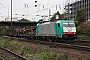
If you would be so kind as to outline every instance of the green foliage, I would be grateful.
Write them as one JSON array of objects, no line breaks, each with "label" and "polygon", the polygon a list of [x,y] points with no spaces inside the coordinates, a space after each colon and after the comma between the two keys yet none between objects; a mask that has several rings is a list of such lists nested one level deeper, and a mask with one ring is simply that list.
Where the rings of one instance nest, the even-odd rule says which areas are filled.
[{"label": "green foliage", "polygon": [[40,56],[40,60],[68,60],[68,56],[69,55],[65,54],[53,53],[49,51],[45,51],[41,53]]},{"label": "green foliage", "polygon": [[10,45],[6,39],[6,41],[2,39],[1,41],[0,39],[0,46],[2,46],[6,48]]},{"label": "green foliage", "polygon": [[85,60],[87,59],[81,56],[80,57],[79,55],[78,60]]},{"label": "green foliage", "polygon": [[31,21],[26,19],[22,18],[24,19],[19,20],[19,22],[29,22]]},{"label": "green foliage", "polygon": [[82,21],[83,23],[86,19],[85,20],[86,16],[86,8],[81,8],[83,9],[78,9],[77,11],[77,15],[75,20],[78,21],[79,25]]},{"label": "green foliage", "polygon": [[0,26],[0,34],[4,34],[5,32],[5,26]]},{"label": "green foliage", "polygon": [[77,34],[82,35],[90,36],[90,22],[84,22],[80,24],[77,28]]},{"label": "green foliage", "polygon": [[40,55],[40,60],[49,60],[53,57],[53,53],[49,51],[44,51],[46,52],[41,52]]}]

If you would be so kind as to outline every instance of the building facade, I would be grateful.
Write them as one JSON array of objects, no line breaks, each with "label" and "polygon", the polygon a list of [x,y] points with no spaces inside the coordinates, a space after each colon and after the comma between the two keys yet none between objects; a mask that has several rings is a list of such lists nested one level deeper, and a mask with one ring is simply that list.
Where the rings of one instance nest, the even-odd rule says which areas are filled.
[{"label": "building facade", "polygon": [[[65,7],[68,9],[64,9],[68,11],[68,14],[67,12],[65,18],[70,19],[75,19],[77,14],[76,11],[77,13],[77,9],[85,8],[86,6],[86,20],[89,20],[90,22],[90,0],[81,0],[67,5]],[[71,12],[70,13],[70,11],[71,11]]]}]

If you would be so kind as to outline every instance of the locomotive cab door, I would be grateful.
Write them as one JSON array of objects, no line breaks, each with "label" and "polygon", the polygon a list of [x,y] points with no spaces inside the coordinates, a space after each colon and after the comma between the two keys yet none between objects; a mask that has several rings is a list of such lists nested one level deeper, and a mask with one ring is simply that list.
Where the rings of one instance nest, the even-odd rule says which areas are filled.
[{"label": "locomotive cab door", "polygon": [[56,26],[55,30],[56,28],[56,33],[58,37],[62,38],[62,26],[59,22],[58,24],[57,22]]}]

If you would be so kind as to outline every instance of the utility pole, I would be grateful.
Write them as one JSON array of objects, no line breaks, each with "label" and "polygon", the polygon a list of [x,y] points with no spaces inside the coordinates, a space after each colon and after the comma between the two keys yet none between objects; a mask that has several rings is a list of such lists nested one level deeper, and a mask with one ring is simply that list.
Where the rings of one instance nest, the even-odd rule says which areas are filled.
[{"label": "utility pole", "polygon": [[[11,32],[12,30],[12,0],[11,1]],[[12,32],[11,34],[11,40],[12,38]]]},{"label": "utility pole", "polygon": [[70,18],[70,7],[69,9],[70,6],[68,2],[68,21]]},{"label": "utility pole", "polygon": [[65,3],[67,4],[64,9],[68,12],[66,12],[66,17],[69,21],[70,17],[70,0],[64,0],[69,3]]},{"label": "utility pole", "polygon": [[51,11],[49,8],[49,20],[50,22]]},{"label": "utility pole", "polygon": [[9,17],[9,5],[8,7],[8,19]]}]

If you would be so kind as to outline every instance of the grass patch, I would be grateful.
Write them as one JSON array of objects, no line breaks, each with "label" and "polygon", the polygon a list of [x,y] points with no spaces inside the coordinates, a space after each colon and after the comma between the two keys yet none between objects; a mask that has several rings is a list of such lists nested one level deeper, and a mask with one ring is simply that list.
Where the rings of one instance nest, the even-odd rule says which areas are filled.
[{"label": "grass patch", "polygon": [[87,59],[81,56],[80,57],[79,55],[78,60],[85,60]]},{"label": "grass patch", "polygon": [[77,36],[80,38],[84,38],[88,36],[82,35]]},{"label": "grass patch", "polygon": [[52,52],[48,50],[48,46],[46,49],[47,50],[40,50],[36,49],[31,46],[29,46],[31,45],[26,42],[21,41],[23,42],[21,42],[17,41],[4,38],[0,38],[1,39],[0,42],[0,46],[10,49],[10,50],[15,52],[27,58],[35,60],[68,60],[68,55],[66,54],[61,54]]}]

